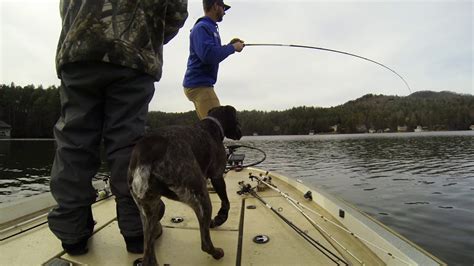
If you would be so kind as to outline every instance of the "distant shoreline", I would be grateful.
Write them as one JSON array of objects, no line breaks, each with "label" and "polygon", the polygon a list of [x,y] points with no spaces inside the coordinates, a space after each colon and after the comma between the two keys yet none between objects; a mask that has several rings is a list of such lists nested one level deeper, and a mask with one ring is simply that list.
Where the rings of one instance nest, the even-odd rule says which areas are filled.
[{"label": "distant shoreline", "polygon": [[[401,135],[405,134],[410,135],[424,135],[428,134],[430,135],[434,134],[445,135],[443,134],[449,135],[450,133],[465,132],[467,133],[472,132],[474,136],[474,130],[447,130],[435,131],[425,130],[427,131],[415,132],[411,131],[407,132],[391,132],[371,133],[365,132],[367,133],[325,133],[303,134],[296,134],[280,135],[276,134],[270,135],[245,135],[242,137],[256,137],[254,138],[263,137],[300,137],[305,136],[309,137],[322,136],[335,136],[340,135],[340,136],[363,135],[372,135],[376,136],[381,135],[395,135],[399,134]],[[54,141],[54,138],[0,138],[0,141]]]}]

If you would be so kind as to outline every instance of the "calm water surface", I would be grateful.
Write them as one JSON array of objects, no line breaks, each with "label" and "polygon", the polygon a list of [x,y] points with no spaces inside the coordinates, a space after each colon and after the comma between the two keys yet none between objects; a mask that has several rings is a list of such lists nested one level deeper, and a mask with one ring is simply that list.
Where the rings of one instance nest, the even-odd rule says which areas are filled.
[{"label": "calm water surface", "polygon": [[[474,265],[474,131],[465,132],[438,132],[379,134],[294,136],[270,136],[244,137],[239,143],[259,147],[267,153],[267,160],[258,167],[278,172],[303,180],[307,185],[321,188],[351,203],[437,256],[452,265]],[[48,191],[49,174],[54,154],[54,142],[50,140],[0,140],[0,202],[11,201]],[[258,158],[257,154],[246,150],[248,163]],[[104,165],[101,171],[106,171]]]}]

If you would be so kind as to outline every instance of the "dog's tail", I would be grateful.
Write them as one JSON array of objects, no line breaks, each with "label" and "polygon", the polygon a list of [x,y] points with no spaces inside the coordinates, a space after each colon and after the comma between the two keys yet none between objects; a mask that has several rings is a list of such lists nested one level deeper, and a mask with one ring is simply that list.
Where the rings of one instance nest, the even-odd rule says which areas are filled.
[{"label": "dog's tail", "polygon": [[143,199],[150,186],[151,170],[153,166],[154,162],[162,160],[168,148],[168,140],[160,135],[151,135],[142,139],[133,149],[129,166],[128,175],[130,188],[135,197],[139,199]]},{"label": "dog's tail", "polygon": [[148,191],[150,178],[150,166],[148,165],[138,165],[137,167],[130,172],[131,176],[131,186],[130,186],[133,193],[138,199],[142,199],[144,198],[147,191]]}]

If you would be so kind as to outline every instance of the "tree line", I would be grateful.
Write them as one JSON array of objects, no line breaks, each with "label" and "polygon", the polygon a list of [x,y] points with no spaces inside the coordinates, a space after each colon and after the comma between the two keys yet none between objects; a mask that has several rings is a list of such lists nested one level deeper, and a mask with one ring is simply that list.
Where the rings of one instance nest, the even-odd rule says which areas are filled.
[{"label": "tree line", "polygon": [[[271,111],[245,110],[238,113],[244,135],[293,135],[313,133],[356,133],[373,131],[380,132],[390,132],[397,131],[401,125],[408,131],[412,131],[419,126],[426,130],[467,130],[474,122],[474,96],[469,94],[461,94],[445,91],[441,92],[419,91],[407,96],[391,96],[368,94],[338,106],[328,108],[316,107],[296,107],[282,111]],[[13,84],[0,86],[0,120],[12,126],[11,134],[12,138],[51,138],[53,127],[60,115],[60,106],[59,91],[57,87],[53,86],[46,88],[30,85],[23,87]],[[147,128],[152,131],[162,126],[169,125],[188,125],[199,121],[194,111],[179,113],[168,113],[156,111],[152,111],[148,113]]]},{"label": "tree line", "polygon": [[10,85],[1,84],[0,89],[0,121],[3,121],[11,126],[11,137],[16,138],[52,138],[52,129],[58,118],[60,113],[60,104],[58,87],[52,86],[45,89],[41,86],[36,87],[32,84],[24,87],[17,86],[13,83]]}]

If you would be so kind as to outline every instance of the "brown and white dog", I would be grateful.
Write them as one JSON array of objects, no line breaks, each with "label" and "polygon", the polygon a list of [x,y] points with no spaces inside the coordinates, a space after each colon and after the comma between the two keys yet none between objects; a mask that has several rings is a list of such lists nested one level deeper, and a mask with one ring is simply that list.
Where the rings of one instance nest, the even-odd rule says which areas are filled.
[{"label": "brown and white dog", "polygon": [[[164,213],[164,205],[161,200],[161,196],[182,202],[190,206],[195,212],[199,222],[201,241],[201,249],[218,259],[224,256],[223,250],[214,246],[210,238],[210,228],[223,224],[227,219],[230,206],[223,177],[226,164],[226,153],[223,143],[224,137],[236,140],[241,139],[241,132],[235,108],[231,106],[221,106],[210,110],[207,117],[193,126],[172,126],[161,128],[158,132],[143,138],[135,147],[132,153],[129,169],[129,183],[132,195],[140,210],[144,233],[144,252],[143,265],[157,265],[154,249],[154,241],[160,235],[161,226],[159,221]],[[209,178],[221,201],[221,207],[216,216],[212,219],[212,207],[207,188],[207,178]]]}]

